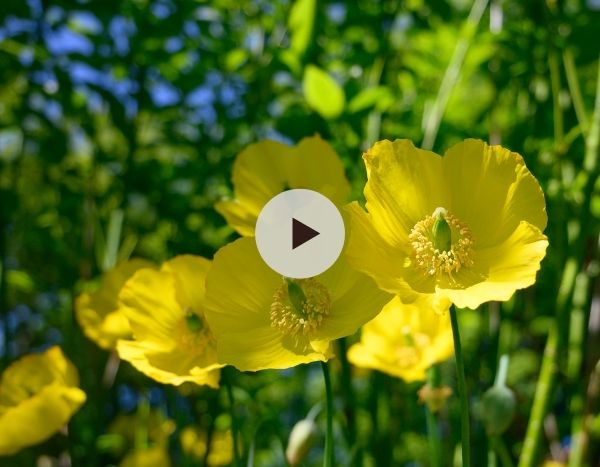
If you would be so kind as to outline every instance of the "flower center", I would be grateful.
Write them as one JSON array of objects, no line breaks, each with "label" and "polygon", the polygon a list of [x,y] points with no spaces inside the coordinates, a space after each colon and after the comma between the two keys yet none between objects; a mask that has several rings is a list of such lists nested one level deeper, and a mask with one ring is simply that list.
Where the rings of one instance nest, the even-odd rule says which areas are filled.
[{"label": "flower center", "polygon": [[274,294],[270,312],[270,318],[271,326],[279,330],[286,335],[306,335],[315,330],[319,327],[324,317],[328,315],[331,307],[331,300],[327,288],[316,280],[311,278],[294,280],[286,278],[283,284],[278,288]]},{"label": "flower center", "polygon": [[415,265],[429,276],[449,275],[450,277],[464,267],[473,266],[474,242],[469,228],[450,213],[443,208],[437,208],[432,215],[427,216],[416,224],[409,235],[409,240],[413,249]]},{"label": "flower center", "polygon": [[398,346],[395,351],[396,363],[400,368],[407,368],[416,365],[420,360],[422,356],[422,350],[431,344],[431,340],[428,335],[416,332],[413,331],[410,326],[405,326],[400,330],[404,339],[404,343]]},{"label": "flower center", "polygon": [[185,314],[176,327],[176,334],[179,347],[183,350],[196,353],[202,353],[207,346],[214,344],[214,338],[206,322],[202,316],[189,308],[185,310]]}]

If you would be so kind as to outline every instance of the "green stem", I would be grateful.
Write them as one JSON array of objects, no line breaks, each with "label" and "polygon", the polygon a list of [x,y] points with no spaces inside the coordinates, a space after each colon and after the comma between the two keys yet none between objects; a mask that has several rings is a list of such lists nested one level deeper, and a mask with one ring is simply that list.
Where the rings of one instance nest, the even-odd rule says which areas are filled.
[{"label": "green stem", "polygon": [[600,59],[599,61],[599,65],[596,89],[595,105],[591,123],[586,141],[586,147],[584,161],[584,169],[590,176],[591,180],[591,184],[593,187],[595,181],[593,177],[598,175],[598,165],[600,141]]},{"label": "green stem", "polygon": [[473,39],[482,16],[486,8],[488,0],[475,0],[468,17],[463,27],[460,38],[456,44],[454,51],[449,64],[446,70],[435,101],[427,117],[424,132],[424,137],[422,145],[423,149],[432,149],[436,139],[440,124],[452,91],[457,83],[460,76],[460,71],[467,52]]},{"label": "green stem", "polygon": [[558,340],[558,333],[555,325],[550,331],[544,352],[540,374],[536,389],[532,410],[526,433],[525,439],[518,467],[533,467],[537,465],[536,460],[537,448],[543,428],[543,423],[553,387],[556,367],[556,355]]},{"label": "green stem", "polygon": [[588,126],[588,119],[582,97],[577,75],[577,71],[572,52],[568,47],[563,54],[563,61],[566,73],[567,81],[576,116],[580,126],[582,134],[586,134]]},{"label": "green stem", "polygon": [[[586,241],[590,222],[587,215],[589,213],[592,196],[596,182],[600,173],[598,161],[600,153],[600,62],[599,60],[594,110],[588,128],[588,132],[585,138],[584,173],[587,178],[583,190],[584,199],[581,212],[586,214],[582,219],[578,239],[575,243],[576,251],[576,256],[569,259],[572,264],[572,271],[567,282],[563,279],[558,298],[558,312],[562,315],[568,316],[570,310],[567,306],[570,300],[577,302],[577,298],[573,300],[573,293],[576,281],[576,274],[584,260]],[[575,413],[572,429],[572,438],[573,442],[569,466],[578,466],[583,462],[587,441],[586,425],[582,415]],[[571,367],[574,375],[576,372],[575,364],[572,359]],[[587,296],[587,285],[582,292]],[[584,399],[585,395],[580,395],[579,399]],[[585,298],[581,301],[585,303]]]},{"label": "green stem", "polygon": [[471,463],[470,448],[470,429],[469,406],[468,399],[465,376],[464,362],[463,357],[456,308],[453,304],[450,308],[450,317],[453,335],[455,353],[457,376],[457,383],[461,409],[461,433],[462,467],[470,467]]},{"label": "green stem", "polygon": [[354,393],[352,382],[352,372],[350,363],[347,358],[347,341],[345,337],[338,340],[340,349],[339,358],[341,366],[341,375],[340,384],[343,397],[343,409],[346,420],[347,428],[347,441],[353,452],[353,457],[357,465],[362,465],[362,452],[361,447],[357,442],[356,411],[356,399]]},{"label": "green stem", "polygon": [[509,355],[502,355],[499,361],[498,369],[495,380],[494,386],[498,387],[502,387],[506,385],[506,380],[508,371],[509,361]]},{"label": "green stem", "polygon": [[487,466],[490,467],[497,467],[497,459],[496,454],[490,445],[488,448],[487,457],[488,461]]},{"label": "green stem", "polygon": [[431,467],[441,467],[441,442],[438,425],[437,418],[428,406],[425,407],[426,413],[426,417],[428,441],[430,455]]},{"label": "green stem", "polygon": [[508,450],[506,445],[503,440],[500,436],[495,436],[490,439],[491,446],[495,454],[497,454],[500,460],[502,467],[514,467],[511,457],[510,453]]},{"label": "green stem", "polygon": [[140,398],[137,409],[137,415],[134,439],[136,450],[142,450],[148,447],[149,442],[148,435],[148,422],[150,414],[150,405],[147,394],[145,392]]},{"label": "green stem", "polygon": [[226,379],[226,384],[227,394],[229,402],[229,406],[231,421],[231,427],[233,446],[234,461],[234,465],[238,467],[242,465],[241,462],[239,452],[238,450],[239,446],[238,438],[239,430],[237,417],[235,413],[235,400],[233,392],[232,373],[228,371]]},{"label": "green stem", "polygon": [[321,367],[322,367],[326,393],[326,415],[327,419],[326,432],[325,449],[323,467],[333,467],[335,463],[333,444],[333,395],[329,369],[327,362],[321,362]]},{"label": "green stem", "polygon": [[584,361],[584,356],[589,350],[587,346],[586,334],[590,308],[588,304],[588,295],[590,279],[586,272],[580,272],[577,276],[573,295],[567,365],[567,380],[573,389],[569,407],[572,415],[571,432],[571,447],[569,455],[569,467],[581,467],[584,463],[584,459],[586,448],[586,435],[585,410],[586,389],[585,378],[581,378],[581,374],[585,374]]},{"label": "green stem", "polygon": [[[442,463],[441,458],[442,448],[437,416],[428,404],[425,405],[426,415],[427,431],[431,465],[433,467],[441,467]],[[438,365],[435,365],[428,369],[427,378],[427,385],[433,390],[440,387],[441,383],[441,372]]]},{"label": "green stem", "polygon": [[560,103],[560,71],[559,64],[556,52],[553,50],[549,53],[548,64],[549,68],[553,102],[553,110],[554,116],[553,120],[554,124],[554,129],[555,147],[559,153],[563,150],[564,129],[563,120],[563,115]]},{"label": "green stem", "polygon": [[0,315],[2,318],[2,324],[4,336],[4,346],[2,358],[3,363],[0,367],[4,368],[9,365],[10,359],[9,351],[11,340],[9,325],[9,317],[6,296],[7,283],[6,278],[6,237],[4,223],[3,221],[0,225]]}]

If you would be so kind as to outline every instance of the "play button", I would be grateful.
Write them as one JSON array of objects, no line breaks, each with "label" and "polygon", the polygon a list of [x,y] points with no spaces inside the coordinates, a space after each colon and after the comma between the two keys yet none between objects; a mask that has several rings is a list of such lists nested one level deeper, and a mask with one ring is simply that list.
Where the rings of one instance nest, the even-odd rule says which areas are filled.
[{"label": "play button", "polygon": [[320,233],[296,219],[292,217],[292,250],[302,245],[313,238],[320,234]]},{"label": "play button", "polygon": [[268,201],[260,213],[255,227],[255,238],[259,253],[268,266],[283,276],[293,278],[306,278],[315,276],[327,270],[338,258],[343,248],[345,236],[345,230],[342,216],[334,204],[326,197],[315,191],[303,189],[295,189],[283,192]]}]

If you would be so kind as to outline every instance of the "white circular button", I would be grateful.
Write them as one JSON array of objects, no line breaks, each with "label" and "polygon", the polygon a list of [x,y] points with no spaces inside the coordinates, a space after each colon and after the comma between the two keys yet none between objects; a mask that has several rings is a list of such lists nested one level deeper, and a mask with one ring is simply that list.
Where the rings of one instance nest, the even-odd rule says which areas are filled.
[{"label": "white circular button", "polygon": [[258,217],[255,230],[255,238],[259,253],[268,266],[283,276],[297,279],[312,277],[324,272],[337,260],[344,246],[345,230],[342,216],[336,207],[328,198],[317,192],[305,189],[293,189],[281,193],[271,199],[263,208]]}]

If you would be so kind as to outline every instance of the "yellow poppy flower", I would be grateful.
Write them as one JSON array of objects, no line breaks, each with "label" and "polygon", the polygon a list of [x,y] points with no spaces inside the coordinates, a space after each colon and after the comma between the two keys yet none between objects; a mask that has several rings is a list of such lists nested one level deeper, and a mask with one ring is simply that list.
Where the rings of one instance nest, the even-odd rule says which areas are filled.
[{"label": "yellow poppy flower", "polygon": [[364,154],[368,178],[365,191],[367,213],[356,203],[350,204],[351,230],[348,249],[349,260],[355,268],[372,276],[383,289],[399,294],[404,301],[414,300],[416,293],[439,293],[460,307],[475,308],[484,302],[492,300],[508,300],[515,291],[533,284],[548,244],[543,233],[547,220],[543,193],[537,181],[527,168],[521,156],[498,146],[490,146],[479,140],[467,140],[452,147],[441,157],[431,152],[415,148],[409,140],[380,141]]},{"label": "yellow poppy flower", "polygon": [[111,270],[102,275],[100,287],[96,291],[79,295],[75,303],[75,309],[76,317],[86,336],[102,348],[106,350],[114,350],[117,340],[130,337],[131,331],[127,318],[118,309],[118,294],[124,283],[138,270],[142,268],[156,268],[153,263],[139,259],[133,259],[121,263]]},{"label": "yellow poppy flower", "polygon": [[166,447],[153,446],[141,449],[137,449],[127,454],[123,460],[119,463],[119,467],[154,467],[158,466],[163,467],[169,467],[172,465],[170,459],[168,451]]},{"label": "yellow poppy flower", "polygon": [[206,297],[207,319],[216,337],[219,360],[232,365],[243,371],[289,368],[302,363],[325,361],[331,357],[330,341],[352,334],[363,324],[373,318],[390,298],[388,294],[378,289],[372,280],[350,268],[342,255],[329,270],[313,278],[296,280],[285,279],[269,268],[260,257],[253,238],[242,238],[226,246],[217,252],[206,280],[207,288]]},{"label": "yellow poppy flower", "polygon": [[[141,410],[129,415],[121,414],[116,417],[111,424],[108,431],[110,437],[117,436],[119,441],[118,445],[118,454],[126,453],[119,464],[120,467],[140,467],[167,466],[171,465],[168,450],[169,437],[175,430],[176,426],[173,420],[168,419],[161,410],[152,409],[145,413]],[[140,440],[140,430],[143,432]]]},{"label": "yellow poppy flower", "polygon": [[135,273],[124,285],[119,296],[122,311],[128,319],[133,333],[133,340],[120,340],[117,345],[117,350],[121,358],[129,362],[138,370],[159,382],[179,385],[188,381],[217,388],[221,366],[217,361],[215,340],[206,320],[205,313],[205,293],[204,280],[210,264],[209,260],[196,256],[184,255],[165,262],[159,270],[142,269]]},{"label": "yellow poppy flower", "polygon": [[79,383],[77,370],[62,352],[60,348],[55,346],[43,353],[24,356],[9,366],[3,373],[0,380],[0,455],[11,455],[24,448],[44,441],[64,426],[86,400],[86,394],[77,387]]},{"label": "yellow poppy flower", "polygon": [[[233,438],[230,430],[221,430],[217,429],[212,434],[210,440],[210,448],[208,453],[207,464],[210,467],[215,467],[231,465],[233,458]],[[187,426],[181,431],[180,440],[183,452],[190,457],[198,459],[205,459],[207,448],[207,440],[208,434],[204,431],[192,426]]]},{"label": "yellow poppy flower", "polygon": [[434,364],[448,359],[454,354],[452,331],[448,311],[450,303],[443,298],[438,304],[435,295],[421,295],[411,304],[403,304],[398,296],[393,298],[373,320],[363,326],[360,342],[351,346],[348,352],[348,360],[358,367],[375,369],[409,382],[426,380],[426,370]]},{"label": "yellow poppy flower", "polygon": [[272,197],[289,188],[301,188],[310,189],[320,192],[336,204],[341,205],[347,201],[350,191],[350,187],[344,173],[344,169],[339,157],[330,145],[319,137],[315,136],[302,139],[297,145],[292,147],[275,141],[268,140],[249,145],[236,158],[233,168],[232,179],[235,197],[232,201],[223,201],[216,204],[215,209],[224,216],[230,226],[243,236],[254,235],[255,222],[262,208]]}]

